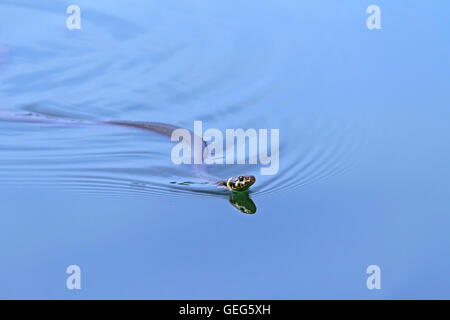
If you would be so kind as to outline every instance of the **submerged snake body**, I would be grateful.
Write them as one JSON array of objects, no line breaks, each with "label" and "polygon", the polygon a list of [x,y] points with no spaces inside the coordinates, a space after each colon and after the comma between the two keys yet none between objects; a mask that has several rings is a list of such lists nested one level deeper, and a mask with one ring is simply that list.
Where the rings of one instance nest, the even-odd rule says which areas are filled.
[{"label": "submerged snake body", "polygon": [[[174,130],[184,128],[165,123],[157,122],[127,121],[96,121],[76,120],[61,118],[56,118],[32,112],[16,112],[5,110],[0,110],[0,118],[2,121],[21,122],[44,123],[71,125],[98,125],[102,124],[137,128],[152,132],[169,137],[171,137]],[[197,169],[195,172],[200,179],[206,180],[206,183],[213,184],[219,187],[224,187],[230,190],[239,192],[247,190],[252,185],[255,183],[255,176],[245,176],[231,177],[225,180],[221,180],[214,177],[207,173],[204,165],[192,165]],[[207,147],[206,143],[192,132],[188,130],[194,139],[200,139],[203,146]]]}]

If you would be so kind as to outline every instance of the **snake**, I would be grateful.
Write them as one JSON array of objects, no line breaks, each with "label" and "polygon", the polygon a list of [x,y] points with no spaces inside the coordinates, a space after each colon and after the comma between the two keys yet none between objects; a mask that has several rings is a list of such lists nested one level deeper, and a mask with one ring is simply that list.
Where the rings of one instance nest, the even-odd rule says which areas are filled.
[{"label": "snake", "polygon": [[[0,110],[0,120],[5,121],[43,123],[63,124],[104,125],[111,125],[125,127],[130,127],[156,133],[168,137],[172,137],[172,133],[177,129],[184,129],[190,132],[194,139],[200,139],[204,148],[208,147],[206,143],[202,138],[197,136],[191,131],[182,127],[166,123],[160,122],[134,121],[119,121],[115,120],[107,121],[92,121],[61,118],[54,117],[34,112],[18,112],[7,110]],[[255,183],[256,179],[253,175],[244,175],[229,177],[225,179],[219,179],[209,174],[206,169],[206,165],[193,165],[196,171],[196,175],[205,181],[203,183],[215,185],[216,187],[228,189],[229,191],[241,193],[246,191]],[[233,205],[233,199],[238,199],[245,198],[245,195],[233,195],[230,199]],[[244,212],[246,209],[237,208]]]}]

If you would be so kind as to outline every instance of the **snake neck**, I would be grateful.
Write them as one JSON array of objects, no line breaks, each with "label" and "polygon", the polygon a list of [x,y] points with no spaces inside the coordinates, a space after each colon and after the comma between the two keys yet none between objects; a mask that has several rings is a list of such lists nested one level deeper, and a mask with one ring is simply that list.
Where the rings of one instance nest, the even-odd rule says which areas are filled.
[{"label": "snake neck", "polygon": [[219,187],[223,187],[228,189],[227,182],[227,181],[222,180],[218,180],[214,183]]}]

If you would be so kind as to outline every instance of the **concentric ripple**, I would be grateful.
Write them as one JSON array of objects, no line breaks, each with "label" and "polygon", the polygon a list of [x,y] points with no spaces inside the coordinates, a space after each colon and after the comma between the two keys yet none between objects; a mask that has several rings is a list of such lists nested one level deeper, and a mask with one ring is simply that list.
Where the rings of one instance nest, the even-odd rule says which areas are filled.
[{"label": "concentric ripple", "polygon": [[[219,179],[240,175],[255,175],[258,181],[252,188],[253,195],[263,195],[295,189],[347,170],[370,133],[363,115],[356,113],[349,119],[329,105],[325,107],[301,86],[308,84],[307,76],[316,72],[302,58],[293,41],[298,34],[278,23],[289,15],[277,9],[265,6],[266,12],[235,11],[228,17],[221,4],[205,4],[204,11],[196,10],[191,4],[169,3],[164,9],[155,7],[155,12],[140,12],[139,7],[105,9],[94,3],[83,6],[83,32],[64,30],[67,3],[48,1],[3,1],[0,7],[6,18],[0,24],[8,25],[9,35],[4,33],[0,47],[0,95],[1,107],[18,112],[29,112],[69,121],[46,123],[0,121],[0,186],[4,188],[19,188],[24,185],[40,188],[55,188],[105,196],[187,195],[208,196],[226,196],[227,192],[199,178],[190,165],[176,166],[170,159],[172,145],[167,138],[140,130],[103,125],[102,120],[157,121],[192,129],[194,120],[203,120],[204,130],[215,127],[225,133],[226,129],[280,129],[279,171],[274,176],[261,176],[261,165],[225,165],[208,167],[209,174]],[[41,29],[32,29],[27,37],[14,38],[14,31],[24,27],[9,18],[19,15],[31,25],[39,25]],[[174,20],[187,28],[175,29],[172,24]]]}]

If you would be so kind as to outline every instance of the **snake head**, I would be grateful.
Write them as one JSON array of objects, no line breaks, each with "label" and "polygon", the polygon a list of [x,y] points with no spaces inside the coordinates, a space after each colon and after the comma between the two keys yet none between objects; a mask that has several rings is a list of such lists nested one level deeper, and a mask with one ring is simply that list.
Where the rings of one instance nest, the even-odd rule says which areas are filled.
[{"label": "snake head", "polygon": [[254,184],[256,180],[254,176],[239,176],[237,177],[232,177],[228,179],[226,185],[230,190],[240,192],[247,190],[250,186]]}]

